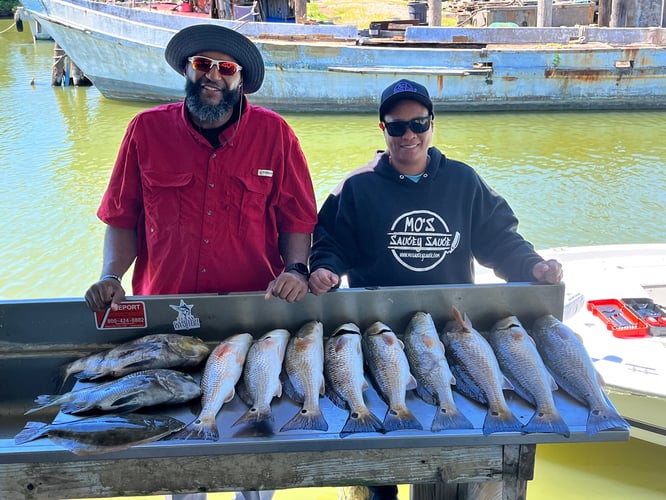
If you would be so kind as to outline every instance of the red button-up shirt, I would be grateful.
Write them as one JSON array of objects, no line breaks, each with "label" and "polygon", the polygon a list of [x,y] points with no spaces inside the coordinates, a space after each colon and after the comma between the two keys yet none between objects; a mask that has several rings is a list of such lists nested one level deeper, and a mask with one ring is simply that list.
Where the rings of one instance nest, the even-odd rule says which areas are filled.
[{"label": "red button-up shirt", "polygon": [[215,149],[194,129],[187,117],[184,103],[167,104],[138,114],[130,123],[123,141],[107,188],[98,211],[98,217],[109,226],[137,230],[137,258],[134,265],[133,294],[142,295],[251,291],[264,290],[268,284],[285,267],[278,249],[278,234],[283,232],[312,233],[316,220],[316,206],[310,173],[297,137],[282,117],[268,109],[252,106],[246,99],[240,120],[223,131],[220,138],[223,145]]}]

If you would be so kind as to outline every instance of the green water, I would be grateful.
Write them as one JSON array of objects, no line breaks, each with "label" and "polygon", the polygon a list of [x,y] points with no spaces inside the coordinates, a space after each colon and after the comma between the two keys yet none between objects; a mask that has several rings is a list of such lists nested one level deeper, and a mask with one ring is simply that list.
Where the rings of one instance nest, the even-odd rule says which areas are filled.
[{"label": "green water", "polygon": [[[33,43],[29,33],[10,28],[12,20],[0,20],[0,238],[0,299],[79,297],[99,274],[103,226],[94,216],[128,120],[146,105],[114,102],[102,98],[94,88],[54,88],[50,87],[53,46],[50,42]],[[666,141],[664,137],[665,111],[656,112],[437,114],[434,143],[449,156],[474,165],[488,182],[507,198],[521,219],[521,232],[539,248],[580,245],[666,242]],[[663,499],[666,495],[666,482],[663,477],[666,449],[631,439],[630,443],[607,443],[567,445],[539,445],[534,481],[529,484],[529,499]],[[384,146],[375,115],[332,115],[285,114],[300,138],[311,167],[319,204],[347,171],[367,163],[375,150]]]}]

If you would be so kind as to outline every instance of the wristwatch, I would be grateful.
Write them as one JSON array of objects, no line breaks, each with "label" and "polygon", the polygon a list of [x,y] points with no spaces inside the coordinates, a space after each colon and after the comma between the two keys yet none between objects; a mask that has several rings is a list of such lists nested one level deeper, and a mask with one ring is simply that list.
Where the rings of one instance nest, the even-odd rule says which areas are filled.
[{"label": "wristwatch", "polygon": [[300,274],[306,277],[306,279],[309,278],[309,271],[307,266],[303,263],[297,262],[299,263],[293,263],[286,266],[285,271],[286,272],[295,271]]}]

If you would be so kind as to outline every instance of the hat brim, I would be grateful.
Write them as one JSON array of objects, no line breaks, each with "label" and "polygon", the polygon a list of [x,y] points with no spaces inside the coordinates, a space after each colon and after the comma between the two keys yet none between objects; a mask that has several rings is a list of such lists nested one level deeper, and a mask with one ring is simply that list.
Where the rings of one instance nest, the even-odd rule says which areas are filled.
[{"label": "hat brim", "polygon": [[188,57],[200,53],[210,51],[222,52],[232,57],[242,66],[243,88],[243,93],[250,94],[258,91],[263,82],[265,69],[262,55],[254,43],[242,34],[222,26],[211,24],[197,24],[185,28],[174,35],[168,43],[165,50],[165,58],[168,64],[180,74],[185,74],[185,69]]}]

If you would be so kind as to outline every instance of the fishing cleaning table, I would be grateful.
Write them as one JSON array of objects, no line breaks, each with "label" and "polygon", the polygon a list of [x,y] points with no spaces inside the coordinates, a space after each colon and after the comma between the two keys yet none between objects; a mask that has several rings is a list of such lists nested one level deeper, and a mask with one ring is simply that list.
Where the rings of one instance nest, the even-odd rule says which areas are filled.
[{"label": "fishing cleaning table", "polygon": [[[232,333],[249,332],[256,338],[275,328],[288,328],[293,335],[305,323],[314,319],[323,322],[326,338],[342,323],[354,322],[363,330],[377,319],[401,335],[415,311],[430,312],[439,332],[452,315],[452,305],[468,315],[478,331],[487,331],[496,320],[515,314],[528,329],[537,317],[547,314],[562,318],[565,285],[509,284],[363,289],[341,289],[319,297],[310,295],[295,305],[273,298],[266,301],[262,293],[144,297],[130,297],[122,311],[110,315],[90,313],[82,299],[9,301],[0,302],[0,464],[0,496],[3,500],[108,497],[160,494],[382,484],[412,484],[412,500],[444,498],[525,498],[527,481],[533,478],[536,444],[628,440],[628,430],[604,431],[590,437],[585,431],[588,410],[561,391],[554,391],[556,406],[572,432],[568,438],[555,434],[481,433],[487,408],[456,393],[453,397],[459,409],[474,425],[474,429],[431,432],[429,427],[436,410],[408,390],[407,404],[425,429],[339,436],[348,414],[323,397],[320,406],[329,426],[328,431],[278,431],[301,407],[284,395],[273,400],[274,433],[265,435],[243,426],[230,427],[248,408],[237,396],[218,413],[219,441],[164,440],[108,454],[77,456],[45,438],[15,446],[14,437],[29,420],[51,423],[58,409],[23,416],[37,395],[61,393],[59,375],[66,362],[141,336],[154,333],[175,333],[197,336],[213,347]],[[524,423],[530,419],[534,410],[511,391],[506,391],[507,401],[516,416]],[[197,416],[197,410],[186,405],[152,410],[190,422]],[[387,407],[371,386],[365,394],[369,409],[382,420]]]}]

